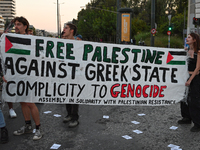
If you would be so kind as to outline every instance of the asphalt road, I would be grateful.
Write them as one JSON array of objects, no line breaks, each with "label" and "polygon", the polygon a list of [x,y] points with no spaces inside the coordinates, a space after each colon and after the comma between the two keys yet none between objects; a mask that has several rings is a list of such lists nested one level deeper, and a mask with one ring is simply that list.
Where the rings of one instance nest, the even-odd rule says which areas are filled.
[{"label": "asphalt road", "polygon": [[[9,143],[5,144],[0,144],[0,150],[49,150],[53,144],[58,144],[62,145],[57,150],[171,150],[168,146],[170,144],[174,144],[178,146],[183,150],[200,150],[200,133],[193,133],[189,131],[192,125],[178,125],[177,120],[181,118],[179,104],[175,104],[170,106],[159,106],[155,107],[137,106],[98,106],[80,105],[79,109],[80,119],[79,118],[80,123],[78,127],[74,128],[68,128],[66,123],[62,122],[63,117],[66,116],[65,106],[56,104],[37,104],[40,112],[41,123],[42,131],[44,134],[43,138],[37,141],[32,140],[34,134],[27,134],[19,136],[14,136],[13,131],[20,128],[24,123],[24,121],[19,103],[14,103],[14,109],[16,110],[18,117],[14,119],[9,118],[8,111],[8,107],[6,104],[3,110],[9,133]],[[126,139],[121,136],[126,135],[132,137],[132,139]],[[137,130],[142,131],[141,135],[132,131]],[[178,127],[176,130],[168,129],[172,126]],[[109,119],[102,118],[104,115],[109,116]],[[131,121],[136,121],[140,124],[133,124]],[[48,114],[43,113],[46,111],[53,111]],[[62,117],[55,117],[54,114],[58,114]],[[145,114],[144,116],[140,116],[137,114]]]}]

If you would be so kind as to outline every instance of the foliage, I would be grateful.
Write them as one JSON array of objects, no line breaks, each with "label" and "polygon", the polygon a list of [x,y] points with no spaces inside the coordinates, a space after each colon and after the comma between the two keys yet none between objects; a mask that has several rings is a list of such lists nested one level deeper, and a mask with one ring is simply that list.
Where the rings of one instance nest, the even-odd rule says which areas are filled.
[{"label": "foliage", "polygon": [[[116,40],[113,38],[116,34],[116,20],[117,4],[117,0],[91,0],[91,2],[86,5],[86,9],[82,9],[78,14],[78,20],[74,20],[78,27],[78,32],[83,35],[84,39],[93,40],[103,38],[105,43],[110,40],[112,36],[112,41]],[[187,10],[188,0],[156,0],[155,7],[155,21],[157,25],[157,29],[158,33],[165,35],[168,30],[169,22],[168,18],[168,14],[172,15],[171,22],[173,25],[172,34],[177,36],[182,37],[182,34],[184,22],[184,10]],[[143,32],[147,32],[150,34],[151,28],[151,0],[120,0],[120,4],[122,8],[127,7],[133,10],[131,26],[132,34],[131,32],[132,37],[137,37],[137,34],[141,34],[143,37]],[[187,20],[187,15],[186,18]]]},{"label": "foliage", "polygon": [[148,31],[149,28],[148,27],[146,24],[146,22],[138,18],[134,18],[133,20],[132,18],[132,36],[134,36],[141,33],[141,32]]},{"label": "foliage", "polygon": [[[100,38],[107,39],[107,35],[113,36],[114,34],[115,36],[116,26],[116,15],[115,13],[111,13],[107,11],[100,10],[99,12],[100,14],[98,18],[95,18],[94,22],[93,23],[94,32],[95,32],[98,38]],[[106,8],[103,9],[106,10]],[[102,32],[103,31],[105,32]]]},{"label": "foliage", "polygon": [[[157,33],[154,38],[154,46],[157,47],[164,47],[166,48],[168,44],[168,36],[167,34]],[[151,44],[150,40],[151,34],[148,32],[144,32],[140,34],[139,33],[136,37],[135,35],[136,43],[138,46],[138,42],[141,41],[139,40],[144,41],[145,45],[149,46],[151,45],[150,42]],[[170,47],[177,48],[183,48],[183,42],[182,37],[174,36],[170,36]]]}]

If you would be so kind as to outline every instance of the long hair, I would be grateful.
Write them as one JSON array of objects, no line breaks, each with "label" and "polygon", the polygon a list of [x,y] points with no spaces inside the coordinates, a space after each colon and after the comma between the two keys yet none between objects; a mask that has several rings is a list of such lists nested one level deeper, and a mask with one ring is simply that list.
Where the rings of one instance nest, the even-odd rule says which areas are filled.
[{"label": "long hair", "polygon": [[200,39],[198,34],[194,33],[190,33],[190,36],[194,39],[192,40],[196,40],[193,44],[194,52],[196,52],[197,53],[199,49],[200,51]]}]

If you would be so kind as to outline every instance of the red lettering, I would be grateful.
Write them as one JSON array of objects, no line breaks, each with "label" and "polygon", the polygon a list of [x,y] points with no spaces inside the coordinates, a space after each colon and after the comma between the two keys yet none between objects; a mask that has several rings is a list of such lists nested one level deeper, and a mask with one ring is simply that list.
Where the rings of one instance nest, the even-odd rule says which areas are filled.
[{"label": "red lettering", "polygon": [[117,95],[121,92],[118,92],[120,91],[114,92],[113,91],[115,87],[119,87],[120,85],[121,84],[116,84],[112,86],[111,89],[111,96],[115,98],[119,96]]},{"label": "red lettering", "polygon": [[166,86],[150,85],[144,85],[143,87],[140,85],[135,86],[134,84],[130,85],[132,84],[115,84],[111,87],[110,91],[111,95],[113,98],[117,98],[119,95],[122,98],[130,97],[134,97],[135,94],[135,97],[140,98],[142,95],[145,98],[151,97],[155,98],[156,97],[164,97],[163,91],[168,87]]},{"label": "red lettering", "polygon": [[145,98],[148,97],[148,93],[147,95],[146,90],[149,86],[150,85],[145,85],[143,88],[143,95]]},{"label": "red lettering", "polygon": [[135,85],[133,83],[133,87],[132,89],[130,84],[128,84],[127,95],[128,98],[129,96],[129,91],[131,95],[131,97],[134,97],[134,89]]},{"label": "red lettering", "polygon": [[154,97],[156,97],[158,95],[159,91],[159,87],[156,85],[154,85],[153,96]]},{"label": "red lettering", "polygon": [[[136,89],[136,94],[135,92],[136,96],[137,97],[139,97],[137,98],[141,97],[141,92],[142,94],[141,89],[141,85],[138,85]],[[138,92],[139,90],[139,94]]]},{"label": "red lettering", "polygon": [[127,91],[123,88],[127,86],[127,84],[122,84],[121,89],[121,97],[126,97],[126,95],[124,93]]},{"label": "red lettering", "polygon": [[161,93],[165,90],[162,90],[168,86],[161,86],[159,94],[159,97],[164,97],[163,93],[162,95]]},{"label": "red lettering", "polygon": [[153,85],[151,85],[151,88],[149,97],[152,97]]}]

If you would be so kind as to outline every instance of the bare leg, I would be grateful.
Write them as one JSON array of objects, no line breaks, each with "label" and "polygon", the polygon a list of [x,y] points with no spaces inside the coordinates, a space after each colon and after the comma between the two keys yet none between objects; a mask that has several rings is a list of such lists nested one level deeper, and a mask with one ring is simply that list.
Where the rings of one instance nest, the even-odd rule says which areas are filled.
[{"label": "bare leg", "polygon": [[30,118],[30,112],[31,114],[33,119],[36,125],[40,125],[40,122],[39,111],[37,107],[34,103],[25,103],[26,105],[29,109],[29,115],[28,112],[26,112],[27,114],[26,118],[27,117],[28,120],[28,114]]},{"label": "bare leg", "polygon": [[31,113],[30,109],[27,104],[28,103],[23,102],[20,102],[22,111],[24,116],[25,121],[31,120],[31,118],[30,113]]}]

